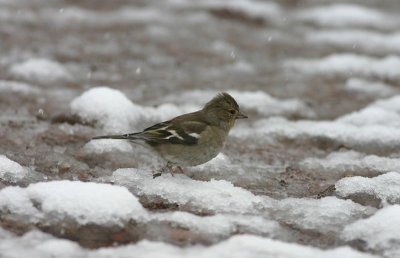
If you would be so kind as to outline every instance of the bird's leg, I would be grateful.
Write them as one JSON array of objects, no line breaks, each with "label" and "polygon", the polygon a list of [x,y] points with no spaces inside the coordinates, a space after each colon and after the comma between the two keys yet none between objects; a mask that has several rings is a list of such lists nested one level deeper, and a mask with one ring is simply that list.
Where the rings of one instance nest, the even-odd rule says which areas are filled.
[{"label": "bird's leg", "polygon": [[181,166],[177,166],[177,170],[179,170],[179,173],[184,174],[185,174],[185,173],[182,167]]},{"label": "bird's leg", "polygon": [[153,179],[162,175],[162,173],[166,172],[166,171],[170,173],[173,176],[175,176],[174,173],[180,173],[184,174],[184,171],[181,166],[178,166],[176,167],[179,172],[173,169],[173,164],[171,162],[167,162],[166,166],[162,168],[155,173],[153,175]]},{"label": "bird's leg", "polygon": [[174,175],[173,167],[172,162],[171,164],[168,160],[166,167],[166,168],[173,177]]},{"label": "bird's leg", "polygon": [[157,172],[153,174],[153,179],[154,179],[162,175],[162,170],[161,170],[157,171]]},{"label": "bird's leg", "polygon": [[153,179],[154,179],[162,175],[162,173],[163,173],[167,170],[169,170],[168,166],[168,162],[167,165],[163,167],[156,171],[157,172],[153,174]]}]

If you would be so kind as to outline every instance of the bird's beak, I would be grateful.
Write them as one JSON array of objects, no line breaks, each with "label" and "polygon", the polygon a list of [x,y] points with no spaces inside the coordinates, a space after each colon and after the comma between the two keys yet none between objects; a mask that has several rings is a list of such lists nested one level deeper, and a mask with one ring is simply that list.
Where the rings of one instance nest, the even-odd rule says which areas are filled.
[{"label": "bird's beak", "polygon": [[242,112],[240,111],[239,111],[236,117],[236,119],[241,119],[248,118],[248,116]]}]

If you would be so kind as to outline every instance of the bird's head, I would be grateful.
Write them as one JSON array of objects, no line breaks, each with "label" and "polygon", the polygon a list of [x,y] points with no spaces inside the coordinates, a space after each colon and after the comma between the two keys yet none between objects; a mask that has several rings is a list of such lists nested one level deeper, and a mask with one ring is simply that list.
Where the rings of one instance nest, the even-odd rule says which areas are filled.
[{"label": "bird's head", "polygon": [[202,110],[203,114],[204,114],[207,121],[211,124],[219,126],[224,129],[229,131],[234,125],[237,118],[238,119],[247,118],[247,115],[240,111],[239,106],[233,97],[227,93],[224,92],[219,94],[207,103]]}]

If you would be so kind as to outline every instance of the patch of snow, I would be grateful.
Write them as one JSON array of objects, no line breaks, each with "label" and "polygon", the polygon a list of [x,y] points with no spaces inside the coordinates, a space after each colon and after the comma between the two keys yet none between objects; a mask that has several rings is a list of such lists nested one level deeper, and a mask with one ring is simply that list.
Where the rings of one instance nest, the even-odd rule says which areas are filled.
[{"label": "patch of snow", "polygon": [[295,15],[297,20],[313,23],[321,26],[330,27],[346,28],[353,27],[361,27],[384,28],[393,28],[398,24],[398,20],[395,16],[370,8],[359,5],[351,4],[337,3],[331,5],[315,7],[299,11]]},{"label": "patch of snow", "polygon": [[0,179],[1,181],[14,182],[14,183],[19,181],[27,176],[28,176],[28,170],[16,162],[9,159],[5,156],[4,155],[0,155]]},{"label": "patch of snow", "polygon": [[342,200],[335,197],[326,197],[321,199],[293,198],[287,198],[277,202],[273,212],[273,217],[279,221],[303,230],[310,230],[324,234],[331,233],[337,233],[341,231],[345,225],[349,224],[360,218],[365,217],[374,213],[377,209],[370,207],[366,207],[349,200]]},{"label": "patch of snow", "polygon": [[106,247],[95,250],[84,249],[72,241],[63,239],[58,239],[48,234],[34,230],[29,232],[22,236],[11,236],[0,242],[0,251],[7,257],[22,257],[43,258],[52,257],[101,258],[112,257],[116,258],[131,257],[133,253],[135,257],[146,258],[162,257],[163,258],[187,258],[191,257],[206,258],[231,257],[238,258],[246,258],[250,257],[255,258],[315,258],[319,257],[334,258],[338,257],[347,258],[379,258],[376,256],[363,253],[346,246],[333,249],[324,250],[292,243],[287,243],[277,240],[255,236],[247,235],[240,235],[234,236],[227,240],[208,247],[196,245],[182,248],[174,245],[160,242],[154,242],[146,240],[141,241],[136,244],[132,244],[116,247]]},{"label": "patch of snow", "polygon": [[400,159],[398,158],[382,157],[374,155],[367,155],[354,151],[344,151],[340,152],[334,152],[323,158],[307,158],[299,163],[300,168],[305,171],[310,171],[323,176],[328,174],[339,178],[348,175],[365,175],[369,173],[376,174],[380,174],[392,171],[400,171]]},{"label": "patch of snow", "polygon": [[306,35],[308,41],[313,44],[316,44],[331,47],[338,47],[345,48],[351,51],[355,49],[363,51],[368,53],[375,54],[400,54],[400,33],[387,34],[364,30],[325,30],[321,31],[314,31]]},{"label": "patch of snow", "polygon": [[312,60],[308,59],[300,59],[287,61],[283,64],[287,69],[292,70],[299,71],[309,75],[322,75],[328,77],[337,76],[352,77],[356,76],[361,77],[375,77],[379,79],[396,80],[400,80],[400,70],[396,68],[400,66],[400,58],[397,56],[388,56],[382,59],[348,53],[343,53],[339,54],[335,54],[319,59]]},{"label": "patch of snow", "polygon": [[12,81],[0,80],[0,92],[11,92],[25,94],[25,95],[32,94],[37,94],[39,93],[39,89],[38,88],[31,85],[15,81]]},{"label": "patch of snow", "polygon": [[206,0],[193,2],[185,1],[170,0],[168,2],[181,7],[189,7],[191,8],[196,7],[200,7],[210,9],[226,9],[232,12],[240,13],[250,18],[257,19],[262,19],[267,21],[271,21],[278,22],[280,17],[282,13],[282,9],[279,4],[274,2],[270,2],[250,0],[232,0],[228,1],[222,0]]},{"label": "patch of snow", "polygon": [[376,198],[385,202],[394,203],[400,204],[400,174],[397,172],[391,172],[372,178],[368,178],[359,176],[353,177],[347,177],[340,180],[335,184],[336,192],[339,196],[345,197],[349,197],[353,195],[359,195],[361,194],[375,197]]},{"label": "patch of snow", "polygon": [[368,125],[382,125],[389,126],[397,129],[400,125],[400,95],[397,95],[390,98],[382,100],[379,100],[369,105],[365,108],[359,111],[356,111],[338,118],[336,121],[359,126]]},{"label": "patch of snow", "polygon": [[93,140],[89,142],[84,145],[83,150],[88,153],[102,154],[103,153],[119,151],[120,152],[132,152],[133,149],[131,145],[128,141],[124,140],[101,139],[100,139],[98,140]]},{"label": "patch of snow", "polygon": [[33,202],[27,197],[26,192],[24,188],[16,187],[6,187],[0,191],[0,211],[5,214],[9,213],[13,215],[13,217],[17,217],[21,219],[22,221],[26,221],[35,223],[40,221],[44,217],[35,206],[34,208]]},{"label": "patch of snow", "polygon": [[172,224],[181,228],[185,228],[190,229],[191,232],[202,234],[207,236],[208,240],[215,240],[215,243],[222,238],[228,237],[239,232],[242,233],[247,233],[272,236],[276,236],[282,234],[284,231],[276,221],[269,220],[259,216],[236,214],[220,214],[208,216],[198,216],[190,213],[177,211],[178,212],[166,213],[159,213],[153,214],[147,219],[146,223],[149,224],[159,223],[163,222]]},{"label": "patch of snow", "polygon": [[128,99],[121,91],[106,87],[95,87],[85,92],[73,100],[70,105],[71,111],[72,113],[77,115],[83,119],[90,122],[95,121],[101,126],[106,133],[130,133],[144,129],[143,123],[144,124],[152,125],[152,123],[161,122],[190,111],[193,111],[191,106],[180,107],[170,104],[164,104],[156,108],[150,107],[146,107],[135,104]]},{"label": "patch of snow", "polygon": [[189,176],[196,179],[205,180],[213,179],[229,181],[236,185],[250,185],[263,187],[269,183],[271,177],[274,178],[277,173],[281,173],[285,171],[286,165],[283,161],[281,164],[278,160],[272,164],[266,164],[255,162],[252,160],[241,160],[234,164],[229,157],[222,153],[219,153],[215,158],[201,165],[189,168],[186,169],[185,173]]},{"label": "patch of snow", "polygon": [[[64,27],[73,27],[77,26],[82,27],[91,27],[100,28],[112,26],[123,26],[151,22],[167,22],[171,19],[174,19],[165,12],[161,12],[154,8],[142,8],[130,6],[126,6],[121,8],[110,11],[98,11],[74,7],[63,8],[61,13],[60,11],[50,8],[44,9],[39,13],[40,17],[46,21],[51,22],[53,26]],[[54,12],[59,12],[55,16]]]},{"label": "patch of snow", "polygon": [[[0,210],[10,210],[14,216],[29,216],[35,219],[54,220],[72,219],[81,224],[95,223],[96,224],[119,224],[132,218],[143,215],[145,211],[135,196],[132,195],[126,188],[107,184],[89,183],[85,183],[78,181],[54,181],[32,184],[26,188],[6,187],[0,191]],[[40,209],[35,208],[40,206]]]},{"label": "patch of snow", "polygon": [[188,209],[192,211],[200,213],[205,212],[213,213],[218,212],[247,213],[255,211],[258,203],[262,200],[250,192],[244,189],[234,186],[229,182],[222,180],[212,180],[208,182],[196,181],[182,175],[177,175],[173,176],[165,174],[155,179],[152,178],[152,172],[147,170],[133,169],[118,169],[113,174],[111,179],[114,183],[126,186],[134,193],[139,196],[143,196],[152,200],[160,200],[166,203],[173,204],[177,204],[183,209]]},{"label": "patch of snow", "polygon": [[342,234],[342,238],[347,241],[358,240],[364,240],[369,248],[378,251],[383,251],[388,252],[394,250],[399,251],[400,247],[400,205],[391,205],[393,206],[388,206],[381,209],[369,218],[357,221],[350,225],[346,226]]},{"label": "patch of snow", "polygon": [[23,79],[50,83],[62,80],[67,80],[71,78],[71,76],[67,70],[65,69],[63,65],[55,61],[47,59],[41,58],[32,58],[24,61],[24,62],[12,65],[10,69],[10,73],[15,76],[19,78],[23,78]]},{"label": "patch of snow", "polygon": [[350,92],[361,93],[372,96],[373,97],[387,97],[395,95],[395,93],[398,91],[392,87],[392,86],[382,82],[374,81],[369,81],[361,79],[353,78],[346,81],[345,89],[349,91]]},{"label": "patch of snow", "polygon": [[400,131],[396,128],[375,124],[362,126],[358,126],[342,122],[334,121],[289,121],[283,118],[270,118],[256,122],[250,128],[243,127],[238,130],[233,129],[231,135],[248,139],[257,139],[258,142],[269,142],[282,139],[288,139],[301,142],[314,140],[316,139],[329,140],[337,144],[342,144],[351,148],[356,147],[366,152],[374,151],[375,152],[388,149],[395,149],[400,147]]},{"label": "patch of snow", "polygon": [[42,258],[49,258],[53,257],[66,258],[74,257],[79,258],[83,258],[87,257],[87,251],[74,242],[69,240],[56,238],[48,234],[35,230],[26,233],[22,236],[16,236],[8,237],[0,242],[0,252],[3,257],[10,257],[17,258],[21,257]]},{"label": "patch of snow", "polygon": [[152,257],[175,258],[186,258],[190,257],[207,258],[231,257],[238,258],[274,258],[278,257],[283,258],[315,258],[319,257],[334,258],[338,257],[349,258],[378,258],[372,255],[362,253],[354,250],[348,247],[344,247],[328,250],[322,250],[317,248],[298,245],[299,244],[287,243],[276,240],[248,235],[237,235],[215,245],[208,247],[196,246],[181,248],[163,243],[144,241],[139,242],[137,245],[130,245],[114,249],[108,248],[101,249],[93,253],[92,257],[125,257],[134,253],[139,257],[148,258]]}]

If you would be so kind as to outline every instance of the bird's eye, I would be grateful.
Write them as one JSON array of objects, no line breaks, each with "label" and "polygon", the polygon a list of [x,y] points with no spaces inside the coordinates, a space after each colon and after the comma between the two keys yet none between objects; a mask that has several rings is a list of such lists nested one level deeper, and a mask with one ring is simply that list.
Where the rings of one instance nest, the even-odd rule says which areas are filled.
[{"label": "bird's eye", "polygon": [[233,115],[236,114],[236,111],[232,109],[233,110],[229,110],[229,113]]}]

